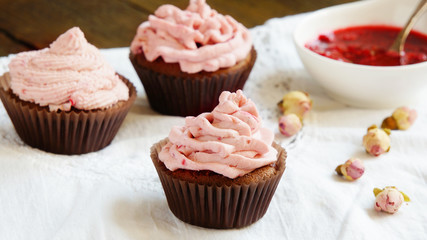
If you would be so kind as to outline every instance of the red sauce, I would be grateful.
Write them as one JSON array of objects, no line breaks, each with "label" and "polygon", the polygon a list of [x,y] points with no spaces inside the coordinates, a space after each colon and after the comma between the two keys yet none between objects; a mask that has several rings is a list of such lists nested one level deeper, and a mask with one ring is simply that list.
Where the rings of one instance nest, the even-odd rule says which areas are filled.
[{"label": "red sauce", "polygon": [[309,49],[323,56],[336,60],[358,64],[378,66],[394,66],[412,64],[427,61],[427,35],[414,31],[407,38],[404,49],[404,53],[402,57],[396,52],[387,50],[391,47],[391,45],[401,29],[397,27],[374,25],[369,25],[365,26],[358,26],[335,30],[331,33],[319,35],[317,39],[304,45]]}]

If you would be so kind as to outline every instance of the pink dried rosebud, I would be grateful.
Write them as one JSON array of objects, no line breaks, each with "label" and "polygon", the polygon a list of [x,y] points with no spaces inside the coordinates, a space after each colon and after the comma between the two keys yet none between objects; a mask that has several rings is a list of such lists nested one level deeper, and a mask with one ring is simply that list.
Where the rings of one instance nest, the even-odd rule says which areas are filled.
[{"label": "pink dried rosebud", "polygon": [[395,187],[391,186],[392,187],[386,187],[383,189],[375,188],[373,192],[376,197],[375,206],[375,210],[380,211],[384,211],[392,214],[398,211],[404,201],[409,202],[410,200],[408,196],[402,192],[400,191]]},{"label": "pink dried rosebud", "polygon": [[282,134],[288,137],[292,136],[299,132],[302,127],[302,125],[301,121],[297,115],[292,113],[293,114],[288,114],[280,117],[279,120],[279,129]]},{"label": "pink dried rosebud", "polygon": [[413,124],[417,117],[417,112],[414,110],[407,107],[400,107],[395,110],[392,115],[392,118],[396,120],[397,128],[400,130],[405,130],[407,129]]},{"label": "pink dried rosebud", "polygon": [[360,159],[356,158],[351,158],[344,163],[345,164],[340,165],[335,169],[338,174],[345,177],[346,179],[351,181],[355,180],[359,178],[364,174],[365,168],[363,163]]},{"label": "pink dried rosebud", "polygon": [[285,115],[291,114],[291,113],[295,114],[299,117],[301,121],[304,117],[311,109],[312,105],[312,101],[309,97],[309,94],[304,92],[298,91],[292,91],[284,95],[284,96],[281,102],[278,103],[279,107],[284,114]]},{"label": "pink dried rosebud", "polygon": [[414,110],[407,107],[400,107],[395,110],[391,116],[384,119],[381,126],[383,128],[388,128],[392,130],[406,130],[413,124],[417,117],[417,112]]},{"label": "pink dried rosebud", "polygon": [[388,129],[380,129],[376,127],[378,126],[373,125],[372,126],[368,128],[367,134],[363,137],[363,145],[368,153],[374,156],[378,156],[384,153],[389,151],[390,147],[390,130]]}]

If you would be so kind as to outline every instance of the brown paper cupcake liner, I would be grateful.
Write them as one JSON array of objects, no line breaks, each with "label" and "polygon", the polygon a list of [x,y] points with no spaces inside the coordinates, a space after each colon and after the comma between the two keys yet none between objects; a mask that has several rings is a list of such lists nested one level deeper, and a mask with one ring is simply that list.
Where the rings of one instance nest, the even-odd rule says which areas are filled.
[{"label": "brown paper cupcake liner", "polygon": [[9,72],[0,77],[0,97],[17,133],[22,140],[24,142],[30,146],[36,148],[49,152],[68,155],[88,153],[102,149],[111,143],[129,110],[136,98],[136,90],[132,83],[125,78],[121,76],[120,77],[129,88],[129,99],[126,101],[121,101],[110,108],[102,110],[95,110],[85,111],[74,109],[68,112],[59,111],[57,112],[50,112],[48,107],[42,107],[36,104],[21,100],[8,88],[10,79]]},{"label": "brown paper cupcake liner", "polygon": [[197,183],[183,180],[171,175],[171,171],[167,169],[163,163],[158,158],[158,153],[169,140],[165,139],[155,144],[151,149],[151,157],[155,166],[163,187],[169,207],[173,214],[182,221],[198,226],[209,228],[225,229],[234,228],[241,228],[249,225],[255,222],[264,216],[285,169],[286,152],[280,145],[273,143],[274,147],[278,150],[278,170],[276,174],[266,179],[249,184],[214,185]]},{"label": "brown paper cupcake liner", "polygon": [[[196,116],[201,113],[211,111],[217,106],[220,93],[226,90],[232,92],[242,89],[251,71],[256,59],[256,51],[252,48],[250,60],[245,64],[229,71],[223,69],[216,72],[210,73],[205,72],[194,74],[178,73],[174,73],[178,65],[166,66],[165,69],[153,69],[148,66],[144,66],[138,61],[147,61],[145,59],[141,60],[131,53],[130,59],[143,85],[149,101],[151,108],[160,113],[168,115],[181,116]],[[164,63],[164,65],[168,65],[170,63]]]}]

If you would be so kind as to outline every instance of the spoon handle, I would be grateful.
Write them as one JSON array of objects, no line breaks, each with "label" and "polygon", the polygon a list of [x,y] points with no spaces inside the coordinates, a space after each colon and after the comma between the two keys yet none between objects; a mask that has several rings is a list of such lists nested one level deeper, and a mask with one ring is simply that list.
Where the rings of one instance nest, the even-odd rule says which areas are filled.
[{"label": "spoon handle", "polygon": [[400,54],[403,52],[404,48],[404,44],[406,40],[406,39],[410,32],[413,26],[416,22],[420,16],[422,16],[423,12],[427,9],[427,0],[421,0],[416,9],[406,24],[399,33],[393,44],[390,49],[391,51],[395,51],[399,53]]}]

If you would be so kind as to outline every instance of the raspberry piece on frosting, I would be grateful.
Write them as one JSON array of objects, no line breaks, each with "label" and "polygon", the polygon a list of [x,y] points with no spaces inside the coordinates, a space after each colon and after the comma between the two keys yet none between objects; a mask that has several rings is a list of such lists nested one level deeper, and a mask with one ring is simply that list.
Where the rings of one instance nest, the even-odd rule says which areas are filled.
[{"label": "raspberry piece on frosting", "polygon": [[365,168],[363,163],[360,159],[356,158],[351,158],[344,163],[345,164],[340,165],[335,169],[338,174],[338,175],[343,176],[348,180],[352,181],[358,179],[364,174]]},{"label": "raspberry piece on frosting", "polygon": [[377,128],[376,124],[372,126],[368,128],[367,133],[363,138],[363,145],[368,153],[374,156],[378,156],[384,153],[389,151],[390,147],[390,130],[388,129],[383,129]]},{"label": "raspberry piece on frosting", "polygon": [[403,203],[404,202],[409,202],[410,198],[405,194],[397,189],[396,187],[392,186],[388,186],[383,189],[375,188],[373,191],[376,198],[375,204],[374,207],[376,211],[382,211],[393,214],[393,213],[397,212]]},{"label": "raspberry piece on frosting", "polygon": [[288,137],[292,136],[299,132],[302,127],[302,124],[300,118],[295,114],[291,113],[280,117],[279,120],[279,129],[281,133],[282,134]]}]

